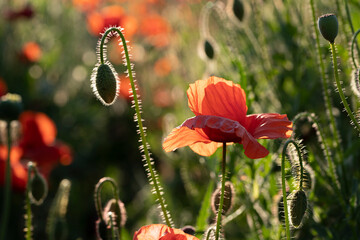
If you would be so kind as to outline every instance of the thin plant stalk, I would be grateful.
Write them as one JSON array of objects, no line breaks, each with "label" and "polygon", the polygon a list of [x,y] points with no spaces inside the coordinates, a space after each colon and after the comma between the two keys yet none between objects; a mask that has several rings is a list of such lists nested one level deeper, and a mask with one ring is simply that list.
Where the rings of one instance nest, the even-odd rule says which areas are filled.
[{"label": "thin plant stalk", "polygon": [[10,194],[11,182],[11,167],[10,163],[11,149],[11,122],[7,120],[6,124],[7,138],[7,151],[8,149],[7,156],[6,164],[5,181],[4,198],[3,207],[3,211],[0,230],[0,240],[5,240],[7,227],[8,225],[9,212],[10,208],[9,203],[10,205],[10,198],[11,198]]},{"label": "thin plant stalk", "polygon": [[324,95],[324,98],[327,114],[329,118],[330,122],[331,132],[332,132],[335,145],[338,154],[340,159],[342,158],[342,152],[340,143],[340,139],[338,131],[336,127],[336,126],[335,120],[332,108],[333,109],[329,93],[329,86],[327,78],[325,74],[325,67],[321,52],[320,42],[319,37],[319,32],[317,31],[317,27],[315,11],[314,0],[310,0],[311,11],[312,13],[313,26],[315,34],[317,52],[318,54],[318,59],[319,63],[322,82]]},{"label": "thin plant stalk", "polygon": [[358,66],[355,60],[354,47],[354,45],[356,41],[357,36],[360,32],[360,29],[356,31],[353,36],[351,43],[351,55],[354,68],[357,69],[358,67]]},{"label": "thin plant stalk", "polygon": [[153,168],[153,164],[151,160],[150,155],[148,148],[148,144],[142,121],[140,106],[136,90],[129,54],[125,38],[123,34],[119,28],[115,27],[110,27],[112,28],[107,29],[104,34],[101,40],[100,47],[100,59],[101,63],[104,63],[103,50],[104,43],[106,38],[109,33],[114,31],[119,34],[122,42],[127,68],[128,75],[130,82],[133,95],[135,114],[138,125],[140,136],[141,141],[143,146],[144,156],[149,171],[149,175],[150,181],[154,187],[154,193],[158,200],[160,207],[162,211],[165,223],[170,227],[172,227],[172,223],[170,214],[167,210],[161,187],[154,169]]},{"label": "thin plant stalk", "polygon": [[337,61],[337,57],[336,53],[335,44],[334,43],[330,43],[331,53],[332,51],[332,57],[334,72],[335,79],[336,85],[338,92],[343,104],[346,111],[349,117],[357,130],[360,132],[360,126],[356,119],[351,110],[344,94],[343,89],[341,85],[338,72]]},{"label": "thin plant stalk", "polygon": [[219,239],[221,224],[222,219],[222,215],[224,199],[225,186],[226,176],[226,144],[224,141],[223,146],[223,155],[221,167],[222,171],[221,174],[221,191],[219,204],[217,216],[216,225],[215,236],[215,240],[217,240]]},{"label": "thin plant stalk", "polygon": [[111,212],[108,213],[110,225],[111,231],[112,240],[119,240],[118,236],[117,238],[117,233],[116,233],[113,221],[113,213]]},{"label": "thin plant stalk", "polygon": [[31,201],[29,196],[31,189],[31,176],[34,166],[32,163],[29,163],[28,166],[28,175],[26,191],[26,204],[25,209],[26,207],[25,224],[25,231],[26,231],[25,235],[25,239],[27,240],[31,240],[32,238],[32,218]]},{"label": "thin plant stalk", "polygon": [[287,201],[286,191],[285,174],[285,157],[287,146],[294,140],[289,140],[285,143],[282,154],[281,167],[281,175],[282,185],[283,201],[284,209],[285,221],[286,235],[286,239],[289,240],[290,240],[291,236],[290,235],[290,228],[288,212]]}]

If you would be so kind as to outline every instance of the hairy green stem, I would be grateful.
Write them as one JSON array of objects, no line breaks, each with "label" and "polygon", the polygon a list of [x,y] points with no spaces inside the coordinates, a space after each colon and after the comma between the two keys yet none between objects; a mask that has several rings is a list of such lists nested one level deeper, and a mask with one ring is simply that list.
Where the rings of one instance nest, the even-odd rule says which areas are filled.
[{"label": "hairy green stem", "polygon": [[339,158],[342,158],[342,151],[340,143],[340,137],[337,129],[333,112],[332,108],[333,109],[329,93],[329,87],[328,80],[325,73],[325,67],[324,62],[322,56],[319,37],[319,33],[317,29],[316,17],[315,12],[314,0],[310,0],[311,11],[312,13],[313,26],[315,34],[317,52],[318,54],[318,59],[319,63],[322,82],[324,95],[324,99],[326,108],[326,111],[330,121],[330,125],[331,131],[332,132],[335,144],[335,148],[337,149],[337,153],[339,154]]},{"label": "hairy green stem", "polygon": [[108,213],[110,225],[111,231],[112,240],[116,240],[120,239],[118,237],[119,234],[116,233],[113,221],[113,213],[111,212]]},{"label": "hairy green stem", "polygon": [[285,221],[286,235],[286,239],[289,240],[290,240],[291,236],[290,235],[290,228],[288,212],[287,201],[286,189],[285,176],[285,159],[286,151],[288,144],[290,144],[292,140],[287,140],[283,148],[281,166],[281,175],[282,185],[283,201],[284,209]]},{"label": "hairy green stem", "polygon": [[222,216],[224,197],[225,188],[226,174],[226,144],[224,141],[223,146],[223,155],[221,167],[222,171],[221,174],[221,191],[219,205],[218,209],[216,225],[215,236],[215,240],[218,240],[219,238],[220,230],[221,226]]},{"label": "hairy green stem", "polygon": [[111,183],[111,184],[113,188],[113,194],[115,197],[116,202],[117,204],[119,200],[118,187],[116,183],[112,178],[108,177],[104,177],[100,179],[95,188],[95,192],[94,196],[95,200],[95,205],[97,212],[98,216],[102,219],[103,213],[101,197],[101,193],[103,185],[108,182]]},{"label": "hairy green stem", "polygon": [[166,207],[165,200],[161,191],[161,186],[156,174],[155,169],[153,169],[153,164],[151,160],[150,155],[148,148],[148,145],[145,132],[142,121],[140,106],[136,90],[130,59],[126,42],[124,35],[118,27],[112,27],[107,29],[102,37],[100,45],[100,59],[102,64],[104,62],[103,55],[103,47],[105,40],[107,36],[110,32],[114,31],[118,33],[121,39],[124,51],[125,58],[127,67],[128,75],[130,82],[133,95],[135,114],[138,125],[140,136],[141,141],[143,146],[144,156],[145,161],[149,171],[149,181],[153,184],[154,190],[156,196],[163,214],[164,221],[169,227],[173,227],[173,226],[170,214]]},{"label": "hairy green stem", "polygon": [[353,37],[351,43],[351,54],[352,60],[354,67],[354,68],[358,68],[358,66],[355,60],[354,47],[356,40],[357,36],[360,32],[360,29],[358,29],[353,35]]},{"label": "hairy green stem", "polygon": [[26,204],[25,209],[26,207],[25,222],[25,231],[26,231],[25,235],[25,239],[27,240],[31,240],[32,238],[32,217],[31,202],[30,198],[31,186],[31,175],[34,168],[34,164],[31,162],[29,162],[28,167],[28,175],[26,191]]},{"label": "hairy green stem", "polygon": [[[335,44],[334,43],[330,43],[331,50],[332,54],[332,58],[333,62],[334,73],[336,84],[337,89],[345,109],[352,122],[357,130],[360,132],[360,126],[353,114],[349,106],[343,91],[339,77],[337,63],[337,57],[336,53]],[[340,160],[343,161],[343,159]]]},{"label": "hairy green stem", "polygon": [[7,120],[6,124],[7,138],[7,154],[5,178],[4,200],[3,203],[3,211],[1,223],[0,234],[0,240],[5,240],[6,238],[6,232],[8,224],[10,205],[9,207],[11,195],[10,197],[11,179],[11,166],[10,162],[11,148],[11,122]]}]

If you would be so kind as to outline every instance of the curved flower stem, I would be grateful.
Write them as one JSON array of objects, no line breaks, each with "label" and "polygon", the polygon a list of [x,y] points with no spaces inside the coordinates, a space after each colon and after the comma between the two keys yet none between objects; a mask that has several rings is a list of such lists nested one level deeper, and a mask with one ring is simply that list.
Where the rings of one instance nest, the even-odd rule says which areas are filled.
[{"label": "curved flower stem", "polygon": [[355,60],[354,51],[354,45],[356,41],[357,36],[360,32],[360,29],[359,29],[354,33],[351,43],[351,54],[352,60],[354,67],[354,68],[358,68],[358,66]]},{"label": "curved flower stem", "polygon": [[[339,77],[337,63],[337,57],[336,53],[335,44],[334,43],[330,43],[331,50],[332,54],[332,58],[333,62],[334,72],[336,84],[340,97],[343,103],[345,109],[352,122],[355,126],[356,130],[358,130],[360,133],[360,126],[353,114],[353,113],[350,108],[347,101],[342,88]],[[340,160],[343,161],[343,159]]]},{"label": "curved flower stem", "polygon": [[320,70],[323,88],[325,105],[326,107],[327,114],[330,120],[331,131],[333,135],[335,142],[335,148],[336,148],[339,155],[339,158],[342,158],[342,151],[340,143],[340,139],[338,131],[336,127],[335,119],[332,108],[333,109],[329,93],[329,87],[328,80],[325,73],[325,67],[321,52],[319,36],[319,33],[317,29],[317,25],[315,11],[314,0],[310,0],[311,11],[312,13],[313,26],[315,34],[317,52],[318,54],[318,59],[320,67]]},{"label": "curved flower stem", "polygon": [[291,236],[290,235],[290,229],[287,203],[286,189],[285,180],[285,158],[286,150],[288,145],[294,141],[292,140],[287,140],[283,148],[281,166],[281,173],[282,187],[283,199],[284,211],[285,219],[286,235],[286,239],[289,240],[290,240]]},{"label": "curved flower stem", "polygon": [[4,196],[2,220],[1,221],[0,236],[0,240],[5,240],[7,227],[8,225],[8,221],[10,206],[9,207],[10,201],[11,175],[10,155],[11,153],[11,122],[7,120],[6,124],[7,138],[7,147],[8,153],[6,162],[5,183]]},{"label": "curved flower stem", "polygon": [[111,231],[112,240],[117,240],[120,239],[116,236],[119,234],[116,233],[113,221],[113,213],[111,212],[108,213],[110,225]]},{"label": "curved flower stem", "polygon": [[118,192],[118,187],[116,183],[113,178],[108,177],[104,177],[99,180],[95,187],[94,199],[95,197],[95,205],[97,212],[98,216],[102,219],[103,214],[101,213],[103,212],[101,198],[101,193],[103,185],[107,182],[111,183],[111,184],[113,188],[113,194],[117,203],[119,201]]},{"label": "curved flower stem", "polygon": [[215,236],[215,240],[218,240],[221,226],[222,215],[222,211],[224,199],[224,193],[226,177],[226,144],[224,141],[223,146],[223,151],[222,166],[221,190],[220,198],[217,216],[216,227]]},{"label": "curved flower stem", "polygon": [[153,185],[154,189],[154,193],[156,196],[163,214],[164,221],[169,227],[173,227],[170,214],[167,209],[159,181],[151,160],[150,155],[148,148],[148,145],[142,121],[140,105],[136,91],[132,69],[132,67],[126,42],[124,35],[118,27],[111,27],[107,29],[102,37],[100,45],[100,60],[102,64],[104,62],[103,51],[103,46],[107,37],[110,32],[114,31],[119,34],[122,42],[126,63],[128,75],[130,82],[133,95],[134,107],[136,112],[135,114],[138,125],[140,135],[140,139],[143,146],[142,150],[144,151],[144,158],[146,162],[149,173],[149,180]]}]

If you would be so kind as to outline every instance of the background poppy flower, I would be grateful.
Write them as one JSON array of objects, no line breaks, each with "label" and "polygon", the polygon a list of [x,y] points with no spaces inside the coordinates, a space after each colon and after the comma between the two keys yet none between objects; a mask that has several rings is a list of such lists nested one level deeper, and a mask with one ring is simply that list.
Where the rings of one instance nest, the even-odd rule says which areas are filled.
[{"label": "background poppy flower", "polygon": [[[32,161],[36,163],[40,172],[47,178],[52,170],[59,162],[64,165],[69,165],[72,161],[72,153],[70,148],[65,144],[56,141],[56,135],[57,131],[54,123],[46,114],[37,112],[25,111],[20,115],[19,119],[23,133],[18,145],[11,148],[11,157],[12,179],[13,188],[24,191],[26,187],[27,177],[26,161]],[[5,172],[5,162],[7,158],[7,148],[4,146],[0,146],[0,174]],[[1,179],[0,183],[3,184],[3,179]]]},{"label": "background poppy flower", "polygon": [[168,152],[184,146],[188,146],[197,153],[204,156],[211,156],[222,143],[238,143],[243,145],[245,151],[245,155],[253,159],[262,158],[268,155],[268,150],[258,143],[256,139],[290,138],[292,131],[292,123],[288,119],[286,115],[281,115],[276,113],[258,114],[247,115],[246,96],[244,90],[239,85],[221,78],[215,77],[211,77],[206,80],[199,80],[192,84],[187,91],[188,99],[188,104],[190,108],[196,116],[188,119],[181,125],[172,131],[163,143],[163,149]]},{"label": "background poppy flower", "polygon": [[197,240],[199,239],[191,235],[184,233],[182,230],[178,229],[171,228],[165,225],[161,224],[152,224],[150,225],[141,227],[138,231],[136,231],[134,235],[133,240]]}]

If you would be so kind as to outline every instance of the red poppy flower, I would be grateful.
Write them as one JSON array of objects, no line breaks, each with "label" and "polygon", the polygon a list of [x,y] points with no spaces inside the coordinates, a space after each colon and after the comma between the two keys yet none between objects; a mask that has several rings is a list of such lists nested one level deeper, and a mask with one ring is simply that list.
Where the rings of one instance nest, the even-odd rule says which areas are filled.
[{"label": "red poppy flower", "polygon": [[33,42],[27,42],[23,47],[20,56],[21,59],[27,62],[36,62],[40,60],[42,53],[41,49],[37,43]]},{"label": "red poppy flower", "polygon": [[7,85],[5,81],[0,77],[0,97],[6,94],[7,92]]},{"label": "red poppy flower", "polygon": [[25,19],[31,19],[34,15],[34,11],[33,7],[29,4],[28,4],[21,9],[19,10],[11,10],[5,11],[4,16],[6,20],[12,21],[17,20],[22,18]]},{"label": "red poppy flower", "polygon": [[253,159],[262,158],[268,155],[268,150],[258,143],[256,139],[290,138],[292,131],[292,122],[288,120],[287,116],[274,113],[252,114],[247,116],[246,96],[244,90],[239,85],[221,78],[215,77],[211,77],[206,80],[199,80],[192,84],[187,91],[188,99],[188,104],[190,108],[196,116],[188,119],[181,125],[172,131],[163,143],[163,149],[168,152],[184,146],[188,146],[197,153],[204,156],[211,156],[222,143],[238,143],[243,145],[245,151],[245,155]]},{"label": "red poppy flower", "polygon": [[[19,119],[23,133],[18,146],[13,146],[11,150],[11,162],[13,185],[14,188],[20,190],[25,190],[26,186],[27,178],[26,161],[32,161],[36,163],[41,173],[46,177],[48,177],[51,171],[59,162],[64,165],[69,165],[72,160],[72,153],[70,148],[64,144],[56,141],[56,127],[53,121],[48,116],[43,113],[41,113],[26,111],[20,115]],[[4,146],[0,146],[0,174],[5,171],[5,162],[7,158],[7,148]],[[3,180],[1,178],[0,183],[3,184]]]},{"label": "red poppy flower", "polygon": [[165,225],[161,224],[154,224],[150,225],[141,227],[138,231],[136,231],[134,235],[133,240],[197,240],[199,239],[191,235],[184,233],[182,230],[178,229],[171,228]]}]

